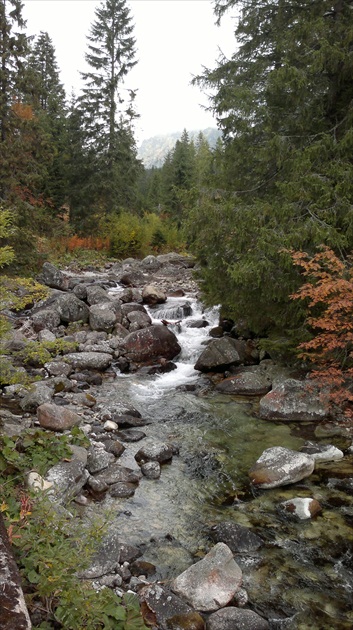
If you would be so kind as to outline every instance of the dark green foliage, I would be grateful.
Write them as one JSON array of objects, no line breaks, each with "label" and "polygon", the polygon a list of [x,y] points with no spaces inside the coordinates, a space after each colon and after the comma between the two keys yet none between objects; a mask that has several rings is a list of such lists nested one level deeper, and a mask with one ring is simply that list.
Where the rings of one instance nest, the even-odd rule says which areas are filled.
[{"label": "dark green foliage", "polygon": [[[70,194],[70,203],[75,227],[81,227],[92,214],[100,216],[124,208],[131,208],[136,198],[136,180],[140,169],[132,126],[133,120],[137,117],[134,108],[135,91],[122,88],[125,78],[135,64],[135,42],[130,13],[125,0],[107,0],[96,9],[96,19],[91,28],[86,59],[90,67],[90,71],[82,74],[85,84],[82,95],[75,103],[77,111],[72,111],[70,123],[74,132],[73,142],[78,142],[78,164],[74,151],[72,163],[72,179],[77,182]],[[86,232],[89,227],[86,222]]]},{"label": "dark green foliage", "polygon": [[[211,300],[223,303],[236,319],[245,318],[253,331],[262,334],[292,330],[295,335],[302,322],[301,310],[290,305],[288,295],[298,287],[299,275],[290,266],[288,256],[280,252],[285,246],[312,252],[322,242],[343,255],[353,247],[352,199],[353,195],[352,133],[353,117],[353,34],[352,3],[348,0],[334,2],[300,0],[293,2],[264,0],[220,1],[215,4],[219,17],[228,9],[241,8],[236,33],[239,48],[230,59],[221,58],[215,70],[206,70],[197,82],[216,91],[212,103],[224,136],[223,160],[218,173],[217,191],[205,196],[190,216],[194,249],[201,256],[205,289]],[[218,284],[221,276],[224,289]]]}]

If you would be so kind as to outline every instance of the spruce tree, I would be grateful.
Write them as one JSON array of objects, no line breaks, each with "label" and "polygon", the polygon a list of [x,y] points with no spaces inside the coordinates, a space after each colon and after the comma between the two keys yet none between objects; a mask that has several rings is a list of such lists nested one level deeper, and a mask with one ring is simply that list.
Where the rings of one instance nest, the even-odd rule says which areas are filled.
[{"label": "spruce tree", "polygon": [[22,120],[18,108],[16,114],[16,107],[23,89],[25,75],[24,70],[24,63],[28,50],[28,40],[23,31],[25,24],[22,14],[22,4],[20,0],[0,0],[0,120],[0,199],[8,196],[12,187],[14,163],[14,148],[11,141],[13,134],[21,125]]},{"label": "spruce tree", "polygon": [[79,105],[81,113],[85,155],[90,165],[92,176],[86,186],[87,194],[85,211],[88,216],[94,209],[103,214],[132,206],[136,194],[135,185],[139,169],[136,147],[133,131],[133,122],[136,117],[134,109],[134,101],[136,94],[133,90],[123,89],[123,84],[128,73],[135,65],[135,40],[133,36],[133,26],[130,12],[125,0],[105,0],[96,10],[95,19],[88,37],[88,51],[85,58],[91,70],[82,74],[85,83]]},{"label": "spruce tree", "polygon": [[[245,319],[255,333],[272,334],[299,328],[303,316],[297,305],[289,304],[288,295],[298,287],[299,277],[282,249],[289,247],[314,252],[317,245],[324,243],[343,256],[353,248],[353,167],[351,158],[353,146],[353,72],[352,57],[353,37],[352,0],[297,0],[290,2],[283,0],[217,0],[216,9],[219,19],[227,9],[240,9],[235,36],[240,47],[229,59],[222,56],[215,69],[207,70],[196,80],[214,91],[212,105],[223,133],[224,159],[217,190],[205,196],[204,204],[195,209],[191,221],[195,247],[204,261],[204,279],[212,300],[223,303],[236,320]],[[224,289],[219,281],[220,276],[225,278]]]},{"label": "spruce tree", "polygon": [[55,214],[67,199],[67,180],[68,174],[67,145],[68,141],[67,130],[65,92],[60,79],[55,50],[51,39],[47,33],[41,32],[33,45],[28,65],[28,77],[27,81],[29,97],[36,115],[40,121],[47,138],[47,143],[51,154],[47,162],[47,172],[43,179],[41,192],[44,198],[50,205]]}]

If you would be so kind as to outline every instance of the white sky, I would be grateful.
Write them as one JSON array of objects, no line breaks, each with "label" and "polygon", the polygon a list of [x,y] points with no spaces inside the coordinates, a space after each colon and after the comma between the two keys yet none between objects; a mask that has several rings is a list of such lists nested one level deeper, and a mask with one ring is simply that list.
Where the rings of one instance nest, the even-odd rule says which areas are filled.
[{"label": "white sky", "polygon": [[[134,25],[138,63],[126,78],[125,87],[139,90],[135,106],[140,116],[135,125],[138,143],[152,136],[176,131],[201,129],[217,126],[211,114],[200,107],[209,103],[198,87],[190,86],[192,76],[199,74],[203,65],[212,69],[221,49],[227,56],[234,52],[235,46],[233,31],[234,20],[230,15],[223,19],[221,28],[216,26],[212,0],[128,0]],[[78,94],[81,83],[79,71],[87,70],[83,56],[87,49],[86,37],[94,20],[95,8],[101,3],[96,0],[24,0],[23,16],[27,21],[27,34],[38,35],[41,30],[49,33],[54,45],[62,80],[69,96],[73,88]]]}]

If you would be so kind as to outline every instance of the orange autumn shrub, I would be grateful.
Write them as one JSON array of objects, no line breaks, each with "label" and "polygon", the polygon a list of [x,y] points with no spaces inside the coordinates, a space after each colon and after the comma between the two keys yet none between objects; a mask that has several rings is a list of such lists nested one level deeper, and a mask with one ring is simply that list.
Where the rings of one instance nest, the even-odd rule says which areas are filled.
[{"label": "orange autumn shrub", "polygon": [[72,252],[79,249],[94,250],[96,251],[109,250],[110,244],[109,238],[91,237],[93,236],[85,237],[79,237],[78,235],[74,235],[70,237],[62,240],[62,245],[65,247],[66,251]]},{"label": "orange autumn shrub", "polygon": [[321,390],[326,392],[326,396],[332,408],[339,409],[348,417],[353,418],[353,268],[350,259],[344,261],[340,260],[332,250],[323,246],[317,254],[310,256],[304,252],[290,251],[294,264],[301,268],[302,274],[307,280],[297,292],[290,296],[293,300],[305,300],[308,314],[306,320],[306,324],[313,337],[309,340],[302,342],[298,348],[298,356],[313,366],[309,376],[318,382]]}]

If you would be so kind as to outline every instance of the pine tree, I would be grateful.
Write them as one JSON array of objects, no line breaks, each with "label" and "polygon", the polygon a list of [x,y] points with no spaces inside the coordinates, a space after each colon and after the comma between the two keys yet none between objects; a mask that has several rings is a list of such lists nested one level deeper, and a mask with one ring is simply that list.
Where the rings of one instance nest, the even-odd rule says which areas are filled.
[{"label": "pine tree", "polygon": [[[204,201],[204,207],[195,208],[192,219],[201,229],[194,235],[195,247],[207,261],[204,276],[213,299],[225,303],[236,319],[247,317],[249,326],[257,333],[267,334],[277,329],[279,334],[300,326],[302,311],[288,302],[288,295],[298,287],[299,274],[292,270],[287,256],[281,252],[284,246],[314,252],[317,244],[324,243],[343,255],[353,247],[353,166],[351,158],[353,146],[353,66],[352,57],[353,35],[352,0],[298,0],[291,2],[283,0],[218,0],[215,7],[219,17],[230,8],[241,9],[235,35],[240,46],[230,59],[222,57],[214,70],[206,70],[198,82],[216,91],[211,103],[223,132],[224,160],[217,194],[221,196],[210,210],[211,196]],[[219,281],[220,275],[227,277],[225,296]]]},{"label": "pine tree", "polygon": [[105,0],[96,11],[96,19],[91,28],[86,60],[92,70],[82,74],[85,84],[82,95],[79,100],[86,157],[89,162],[93,176],[87,184],[86,215],[94,209],[104,213],[118,211],[120,207],[131,207],[136,195],[135,184],[140,167],[133,132],[133,121],[136,117],[134,106],[135,92],[127,89],[123,91],[123,84],[126,77],[135,64],[135,40],[133,36],[133,27],[129,10],[125,0]]},{"label": "pine tree", "polygon": [[22,31],[25,25],[22,15],[22,4],[20,0],[0,0],[0,56],[1,60],[0,73],[0,198],[5,198],[9,196],[11,187],[10,180],[13,180],[13,165],[14,153],[11,141],[13,134],[21,125],[22,121],[15,107],[23,88],[24,80],[24,62],[28,49],[28,39]]},{"label": "pine tree", "polygon": [[68,194],[67,187],[68,166],[67,159],[67,135],[66,112],[65,92],[60,79],[54,46],[48,33],[41,32],[33,46],[28,65],[28,87],[29,97],[36,115],[39,119],[46,134],[51,155],[47,162],[47,171],[42,183],[42,196],[51,206],[55,214],[65,202]]}]

